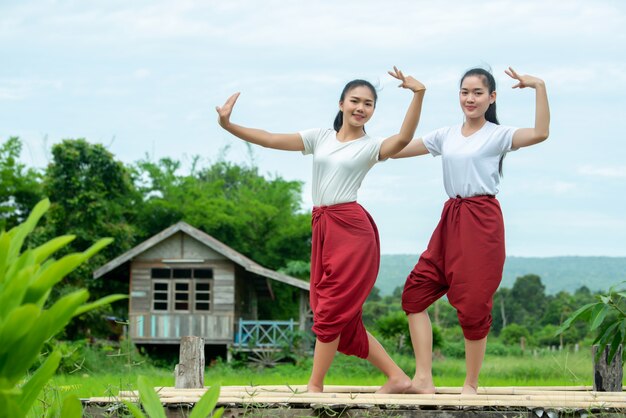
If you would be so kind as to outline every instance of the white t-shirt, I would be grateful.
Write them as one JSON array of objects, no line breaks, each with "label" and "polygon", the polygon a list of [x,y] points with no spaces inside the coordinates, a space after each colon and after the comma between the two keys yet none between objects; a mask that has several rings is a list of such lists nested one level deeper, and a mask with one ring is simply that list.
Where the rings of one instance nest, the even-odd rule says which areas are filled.
[{"label": "white t-shirt", "polygon": [[340,142],[336,137],[335,129],[312,129],[300,132],[304,145],[303,155],[313,154],[313,172],[312,197],[314,206],[324,206],[355,201],[357,200],[357,193],[363,179],[369,170],[377,163],[382,140],[375,139],[367,135],[355,140]]},{"label": "white t-shirt", "polygon": [[499,162],[502,156],[512,150],[512,137],[517,128],[502,126],[487,121],[478,131],[467,137],[462,136],[461,125],[439,129],[430,133],[423,137],[424,144],[432,156],[442,156],[444,186],[449,197],[468,197],[480,195],[496,195],[499,190]]}]

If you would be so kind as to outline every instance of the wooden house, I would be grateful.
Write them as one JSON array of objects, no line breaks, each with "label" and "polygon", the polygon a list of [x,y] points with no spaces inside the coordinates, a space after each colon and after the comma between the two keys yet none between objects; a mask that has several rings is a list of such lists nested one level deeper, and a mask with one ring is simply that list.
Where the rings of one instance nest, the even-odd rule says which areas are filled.
[{"label": "wooden house", "polygon": [[[309,330],[312,317],[308,301],[309,283],[263,267],[207,234],[183,222],[178,222],[111,261],[94,272],[94,278],[105,280],[123,280],[129,282],[129,336],[137,345],[160,344],[178,344],[181,337],[190,335],[203,337],[207,345],[244,348],[276,346],[281,338],[289,338],[290,331]],[[277,321],[272,318],[259,318],[258,309],[259,303],[271,303],[273,296],[272,283],[282,283],[299,289],[300,301],[299,317],[286,321]]]}]

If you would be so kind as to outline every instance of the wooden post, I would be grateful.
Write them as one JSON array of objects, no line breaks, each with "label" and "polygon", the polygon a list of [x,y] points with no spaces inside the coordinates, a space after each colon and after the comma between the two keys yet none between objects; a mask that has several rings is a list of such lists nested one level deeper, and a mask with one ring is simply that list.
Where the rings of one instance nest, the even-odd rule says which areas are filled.
[{"label": "wooden post", "polygon": [[200,388],[204,388],[204,371],[205,367],[204,344],[204,339],[200,337],[191,336],[181,337],[179,363],[175,367],[175,387],[179,389]]},{"label": "wooden post", "polygon": [[608,365],[608,358],[610,347],[608,345],[604,347],[604,351],[597,362],[595,360],[599,347],[595,344],[592,348],[594,368],[594,391],[611,392],[622,392],[623,367],[622,360],[622,345],[619,346],[616,352],[612,362]]}]

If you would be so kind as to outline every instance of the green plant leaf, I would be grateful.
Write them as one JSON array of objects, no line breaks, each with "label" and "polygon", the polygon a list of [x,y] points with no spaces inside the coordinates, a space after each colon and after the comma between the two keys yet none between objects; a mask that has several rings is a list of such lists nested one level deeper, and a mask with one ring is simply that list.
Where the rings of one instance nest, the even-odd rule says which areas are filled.
[{"label": "green plant leaf", "polygon": [[605,343],[606,345],[606,341],[611,335],[612,337],[612,330],[618,325],[615,323],[609,323],[605,324],[599,329],[597,334],[594,340],[593,340],[592,344],[601,343]]},{"label": "green plant leaf", "polygon": [[30,286],[24,298],[24,303],[37,303],[52,287],[75,269],[87,259],[82,253],[73,253],[66,256],[55,262],[45,269]]},{"label": "green plant leaf", "polygon": [[599,327],[601,325],[610,309],[609,305],[598,304],[593,310],[591,314],[590,321],[591,322],[590,329],[592,331]]},{"label": "green plant leaf", "polygon": [[10,246],[11,241],[10,240],[10,235],[2,231],[0,234],[0,285],[2,285],[6,279],[5,276],[5,272],[7,264],[8,254]]},{"label": "green plant leaf", "polygon": [[0,417],[5,418],[21,418],[26,416],[26,411],[15,401],[15,397],[4,393],[0,390]]},{"label": "green plant leaf", "polygon": [[87,290],[82,289],[64,296],[55,302],[49,310],[43,312],[41,316],[50,316],[52,320],[52,326],[48,331],[48,338],[53,336],[63,329],[71,319],[78,308],[81,305],[88,299],[89,295]]},{"label": "green plant leaf", "polygon": [[119,300],[126,299],[128,298],[128,295],[120,294],[113,294],[115,295],[110,295],[102,298],[90,303],[80,306],[75,312],[74,316],[77,316],[89,311],[97,308],[102,306],[110,304]]},{"label": "green plant leaf", "polygon": [[46,339],[47,329],[50,325],[50,318],[41,315],[33,326],[30,332],[13,344],[0,356],[0,376],[13,384],[17,384],[27,373],[31,365],[36,361]]},{"label": "green plant leaf", "polygon": [[36,371],[33,375],[22,388],[22,394],[20,398],[19,403],[24,410],[28,411],[37,398],[42,389],[45,385],[52,377],[57,369],[61,360],[61,355],[58,351],[54,351]]},{"label": "green plant leaf", "polygon": [[623,340],[623,336],[620,331],[618,326],[618,330],[617,332],[614,336],[612,341],[611,341],[609,353],[608,358],[607,360],[609,364],[611,364],[619,347]]},{"label": "green plant leaf", "polygon": [[555,333],[555,335],[559,335],[565,331],[570,328],[573,323],[578,320],[584,320],[590,313],[594,306],[598,305],[600,302],[590,303],[585,305],[577,310],[559,327]]},{"label": "green plant leaf", "polygon": [[194,406],[190,415],[189,414],[189,418],[204,418],[210,415],[214,410],[218,400],[220,392],[220,385],[214,385],[205,392],[204,394]]},{"label": "green plant leaf", "polygon": [[41,310],[35,305],[29,304],[27,305],[23,305],[10,312],[6,319],[0,326],[0,341],[3,341],[0,345],[0,354],[2,354],[14,343],[30,331],[35,322],[38,318]]},{"label": "green plant leaf", "polygon": [[146,418],[146,416],[137,405],[128,401],[124,400],[123,402],[135,418]]},{"label": "green plant leaf", "polygon": [[50,205],[49,199],[44,199],[37,204],[33,209],[26,220],[21,224],[11,229],[9,233],[11,236],[11,243],[7,253],[7,261],[10,262],[17,257],[17,255],[21,249],[26,236],[33,231],[41,217],[45,214]]},{"label": "green plant leaf", "polygon": [[144,409],[150,418],[166,418],[164,410],[159,397],[153,387],[149,384],[148,379],[144,376],[140,376],[138,379],[138,386],[141,402]]},{"label": "green plant leaf", "polygon": [[64,398],[61,410],[61,418],[81,418],[83,410],[82,409],[82,405],[79,399],[74,395],[69,395]]},{"label": "green plant leaf", "polygon": [[28,288],[27,284],[30,278],[36,274],[38,267],[34,265],[32,266],[28,266],[15,274],[11,277],[6,276],[4,287],[0,293],[0,317],[6,317],[8,313],[24,302],[23,300]]},{"label": "green plant leaf", "polygon": [[80,265],[112,242],[112,238],[103,238],[81,253],[76,253],[70,254],[62,258],[45,269],[29,289],[23,300],[27,303],[35,303],[52,288],[52,287]]},{"label": "green plant leaf", "polygon": [[35,263],[40,264],[45,260],[51,255],[68,244],[75,239],[75,235],[66,235],[64,236],[56,237],[34,249],[33,253],[35,257]]},{"label": "green plant leaf", "polygon": [[49,310],[43,311],[29,333],[12,345],[7,352],[12,358],[4,362],[0,361],[1,367],[0,373],[4,376],[12,379],[16,379],[28,369],[29,365],[35,361],[45,341],[56,334],[68,324],[78,307],[88,299],[88,292],[85,290],[78,290],[63,297],[56,302]]}]

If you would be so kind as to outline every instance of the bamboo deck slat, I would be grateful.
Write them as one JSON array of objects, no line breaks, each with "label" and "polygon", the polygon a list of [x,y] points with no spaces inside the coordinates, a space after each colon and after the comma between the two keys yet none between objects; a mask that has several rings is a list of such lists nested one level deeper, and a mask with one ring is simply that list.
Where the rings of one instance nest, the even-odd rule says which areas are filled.
[{"label": "bamboo deck slat", "polygon": [[[481,387],[477,395],[460,395],[460,387],[439,387],[436,394],[376,394],[377,386],[325,386],[325,393],[306,393],[304,385],[280,386],[225,386],[221,388],[218,405],[231,406],[253,406],[257,408],[274,408],[300,406],[311,408],[324,407],[328,408],[345,407],[351,408],[374,407],[389,409],[407,408],[412,409],[423,407],[436,408],[447,407],[464,408],[468,407],[493,408],[507,408],[520,407],[524,408],[575,409],[612,409],[626,412],[626,394],[613,392],[593,392],[589,386],[533,387]],[[195,404],[204,393],[206,389],[177,389],[170,387],[155,388],[164,404]],[[100,403],[109,403],[118,402],[122,399],[137,401],[136,391],[123,391],[116,397],[90,398],[89,402]]]}]

